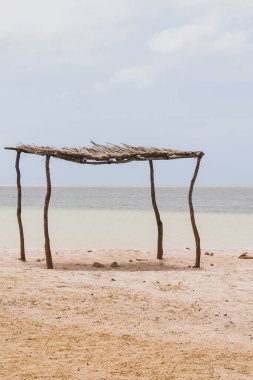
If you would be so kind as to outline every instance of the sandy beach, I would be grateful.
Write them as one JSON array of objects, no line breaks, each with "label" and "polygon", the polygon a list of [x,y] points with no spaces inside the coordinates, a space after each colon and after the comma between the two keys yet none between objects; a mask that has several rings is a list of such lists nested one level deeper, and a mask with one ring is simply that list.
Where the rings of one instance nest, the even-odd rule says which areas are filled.
[{"label": "sandy beach", "polygon": [[57,0],[0,0],[0,131],[0,380],[253,380],[253,178],[252,173],[253,105],[253,0],[181,0],[177,1]]},{"label": "sandy beach", "polygon": [[[27,251],[27,262],[18,261],[18,250],[1,250],[0,255],[1,268],[0,331],[2,346],[0,353],[0,378],[4,380],[21,379],[185,379],[210,379],[249,380],[253,378],[253,287],[252,283],[253,261],[237,259],[244,250],[214,250],[202,255],[202,269],[196,269],[190,266],[194,263],[194,254],[190,249],[167,251],[162,262],[156,261],[154,252],[126,250],[61,250],[53,252],[55,270],[46,270],[43,251],[39,250]],[[96,268],[91,264],[100,262],[104,267]],[[116,260],[118,267],[110,267]]]}]

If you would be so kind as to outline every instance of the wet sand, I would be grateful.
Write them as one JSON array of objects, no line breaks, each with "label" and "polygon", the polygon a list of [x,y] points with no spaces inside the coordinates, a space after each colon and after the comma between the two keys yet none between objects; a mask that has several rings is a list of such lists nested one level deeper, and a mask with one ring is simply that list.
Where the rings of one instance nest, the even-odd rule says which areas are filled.
[{"label": "wet sand", "polygon": [[[61,250],[53,252],[55,270],[46,270],[43,251],[35,250],[27,252],[27,262],[18,261],[18,250],[1,250],[0,257],[1,293],[0,298],[0,333],[2,346],[0,352],[0,379],[157,379],[180,379],[184,380],[209,379],[249,380],[253,378],[253,260],[237,259],[244,250],[214,250],[212,256],[203,254],[201,270],[190,267],[194,262],[194,254],[190,249],[167,251],[162,262],[156,261],[154,252],[126,250]],[[98,268],[92,266],[95,261],[106,266]],[[116,261],[120,267],[112,268],[111,263]]]}]

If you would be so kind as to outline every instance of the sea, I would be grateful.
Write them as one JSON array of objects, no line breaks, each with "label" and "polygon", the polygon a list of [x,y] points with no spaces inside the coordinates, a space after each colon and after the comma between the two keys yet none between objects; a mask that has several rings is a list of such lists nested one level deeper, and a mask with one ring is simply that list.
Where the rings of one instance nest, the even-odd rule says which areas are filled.
[{"label": "sea", "polygon": [[[157,231],[156,221],[151,202],[150,188],[146,187],[73,187],[55,186],[52,190],[49,212],[49,222],[50,238],[52,249],[129,249],[156,250]],[[196,187],[193,196],[196,220],[200,235],[203,249],[227,249],[238,248],[245,250],[253,248],[253,186],[247,187]],[[194,240],[190,220],[188,201],[188,187],[156,187],[156,194],[157,202],[164,228],[164,250],[179,248],[194,248]],[[23,186],[22,191],[22,214],[26,247],[32,249],[43,248],[43,211],[46,188],[41,186]],[[18,248],[19,242],[18,227],[16,217],[16,210],[17,192],[16,187],[2,186],[0,190],[0,249]]]}]

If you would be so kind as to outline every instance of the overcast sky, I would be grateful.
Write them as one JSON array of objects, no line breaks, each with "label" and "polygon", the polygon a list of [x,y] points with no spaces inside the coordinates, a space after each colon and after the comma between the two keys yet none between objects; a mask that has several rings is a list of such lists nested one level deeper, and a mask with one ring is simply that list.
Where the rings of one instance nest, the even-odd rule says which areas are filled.
[{"label": "overcast sky", "polygon": [[[252,147],[253,143],[253,0],[42,0],[0,0],[0,184],[15,184],[14,152],[3,151],[3,146],[13,146],[20,142],[60,146],[86,146],[90,141],[150,145],[178,149],[203,150],[206,154],[203,160],[198,183],[202,185],[253,185]],[[144,185],[149,183],[148,163],[95,167],[83,166],[52,160],[52,177],[55,184],[90,185],[95,184]],[[179,162],[156,162],[156,180],[158,184],[188,184],[194,170],[195,160],[183,160]],[[41,184],[45,182],[43,157],[23,156],[21,163],[23,182],[27,184]]]}]

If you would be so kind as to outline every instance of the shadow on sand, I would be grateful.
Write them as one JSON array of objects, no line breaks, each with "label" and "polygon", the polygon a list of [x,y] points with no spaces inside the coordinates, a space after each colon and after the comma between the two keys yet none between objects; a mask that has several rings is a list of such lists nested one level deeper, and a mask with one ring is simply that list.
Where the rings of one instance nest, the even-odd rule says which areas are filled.
[{"label": "shadow on sand", "polygon": [[[152,259],[153,260],[144,260],[134,261],[130,263],[117,261],[118,267],[111,267],[111,263],[103,263],[103,261],[98,261],[102,266],[98,268],[93,266],[93,263],[69,261],[62,261],[60,262],[54,261],[54,270],[59,271],[73,271],[96,272],[98,273],[109,272],[113,273],[118,272],[149,272],[153,271],[156,272],[161,271],[165,272],[174,271],[198,271],[202,269],[195,268],[193,264],[182,262],[180,266],[180,264],[170,264],[169,260],[163,261],[165,260],[160,261]],[[27,263],[30,269],[43,269],[47,270],[45,260],[38,262],[31,261]]]}]

